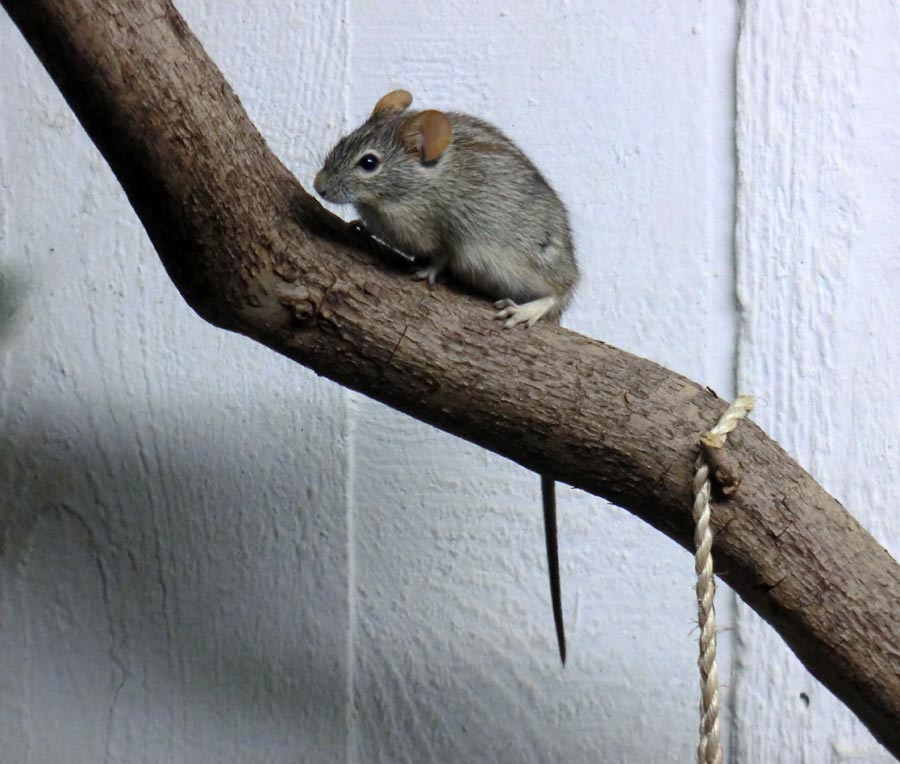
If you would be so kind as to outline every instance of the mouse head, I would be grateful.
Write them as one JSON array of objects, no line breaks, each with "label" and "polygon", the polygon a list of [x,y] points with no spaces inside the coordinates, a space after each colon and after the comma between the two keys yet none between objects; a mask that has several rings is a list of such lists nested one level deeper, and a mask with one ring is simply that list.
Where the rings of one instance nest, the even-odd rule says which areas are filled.
[{"label": "mouse head", "polygon": [[405,90],[394,90],[380,99],[365,123],[338,142],[330,152],[315,179],[314,188],[325,200],[336,203],[351,203],[377,207],[382,203],[399,199],[425,190],[432,183],[453,135],[447,114],[434,110],[408,112],[413,97]]}]

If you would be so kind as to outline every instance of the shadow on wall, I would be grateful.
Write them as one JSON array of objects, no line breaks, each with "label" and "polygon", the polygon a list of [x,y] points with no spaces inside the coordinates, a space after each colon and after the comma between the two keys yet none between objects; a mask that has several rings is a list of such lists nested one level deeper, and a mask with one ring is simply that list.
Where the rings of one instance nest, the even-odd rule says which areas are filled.
[{"label": "shadow on wall", "polygon": [[[341,558],[347,543],[339,534],[320,536],[321,525],[344,523],[319,489],[320,478],[269,460],[266,453],[242,449],[242,433],[179,432],[169,426],[185,417],[157,411],[153,426],[137,428],[128,406],[85,406],[61,402],[41,407],[39,415],[8,412],[0,449],[0,609],[4,614],[2,672],[16,697],[27,699],[26,719],[63,730],[72,715],[88,730],[94,718],[100,733],[127,739],[142,729],[152,738],[163,724],[173,737],[261,740],[267,738],[344,741],[345,724],[346,586]],[[294,465],[303,463],[303,451],[291,450],[280,457]]]},{"label": "shadow on wall", "polygon": [[[320,469],[303,474],[304,454],[327,436],[321,432],[268,433],[273,442],[297,441],[297,449],[249,449],[261,436],[229,421],[230,434],[203,424],[205,412],[155,411],[153,428],[137,427],[129,405],[55,403],[5,431],[0,450],[0,495],[12,497],[0,507],[0,611],[7,613],[0,665],[13,694],[28,698],[30,718],[58,731],[73,723],[71,738],[84,737],[86,728],[126,749],[165,730],[172,740],[209,752],[233,739],[235,760],[241,760],[240,745],[262,756],[264,739],[274,740],[266,761],[293,761],[297,751],[343,750],[347,733],[347,631],[346,535],[328,530],[343,526],[343,500],[321,484]],[[587,736],[577,710],[584,697],[579,683],[600,681],[594,674],[567,684],[570,697],[553,699],[539,712],[507,686],[503,674],[486,671],[492,656],[447,656],[453,665],[430,665],[405,676],[358,665],[359,738],[406,755],[414,748],[506,762],[529,760],[541,749],[571,760],[588,760],[601,730]],[[560,727],[552,708],[562,702],[583,734],[576,747]],[[442,684],[440,707],[429,710],[415,702],[416,686]],[[359,659],[385,660],[376,641],[358,652]],[[325,415],[309,400],[302,421],[316,421]],[[621,720],[641,721],[641,710],[620,708]],[[461,735],[456,723],[474,713],[469,731]],[[209,402],[213,418],[223,421],[221,402]],[[178,422],[191,421],[191,433],[177,431]]]},{"label": "shadow on wall", "polygon": [[6,265],[0,273],[0,350],[6,345],[14,330],[16,321],[16,315],[28,292],[28,281],[24,272],[17,268]]}]

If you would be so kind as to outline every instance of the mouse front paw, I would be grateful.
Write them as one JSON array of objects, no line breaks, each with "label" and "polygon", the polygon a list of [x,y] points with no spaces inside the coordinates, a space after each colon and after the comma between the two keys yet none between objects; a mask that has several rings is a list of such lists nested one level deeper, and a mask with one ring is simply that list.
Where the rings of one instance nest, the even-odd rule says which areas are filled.
[{"label": "mouse front paw", "polygon": [[413,279],[416,280],[427,280],[430,286],[434,286],[441,271],[439,267],[435,265],[429,265],[429,266],[419,269],[414,272]]}]

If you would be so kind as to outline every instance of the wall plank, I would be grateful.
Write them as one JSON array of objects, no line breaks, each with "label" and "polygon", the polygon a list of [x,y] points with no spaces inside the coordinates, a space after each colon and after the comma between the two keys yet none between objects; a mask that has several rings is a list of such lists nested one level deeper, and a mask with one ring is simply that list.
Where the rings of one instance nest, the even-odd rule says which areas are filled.
[{"label": "wall plank", "polygon": [[[565,670],[559,666],[549,604],[537,477],[518,467],[368,401],[358,400],[354,424],[357,631],[354,698],[360,762],[482,761],[501,762],[690,761],[696,741],[698,688],[691,558],[626,513],[564,487],[560,492],[560,534],[570,658]],[[409,88],[420,105],[474,112],[498,124],[530,154],[569,204],[585,278],[566,324],[662,362],[729,393],[733,375],[734,309],[731,275],[734,10],[698,4],[547,2],[366,3],[360,0],[351,9],[350,112],[358,123],[382,94],[399,85]],[[730,622],[727,591],[720,598],[723,622]]]},{"label": "wall plank", "polygon": [[[740,35],[737,82],[739,187],[736,236],[740,309],[739,379],[741,388],[763,397],[754,417],[897,556],[900,551],[900,526],[894,505],[900,484],[900,415],[893,388],[900,366],[900,260],[900,196],[897,191],[900,157],[900,6],[890,1],[836,3],[747,1]],[[753,762],[878,762],[891,760],[846,709],[812,679],[774,633],[747,607],[739,608],[739,664],[736,698],[737,761]]]},{"label": "wall plank", "polygon": [[[2,121],[0,125],[0,242],[0,527],[3,543],[0,561],[0,761],[20,764],[79,762],[295,762],[336,762],[346,757],[349,622],[343,391],[245,339],[208,327],[185,306],[166,276],[118,184],[5,14],[0,19]],[[328,127],[317,115],[342,113],[345,40],[341,8],[326,2],[225,3],[182,0],[180,7],[277,152],[301,175],[310,175]]]}]

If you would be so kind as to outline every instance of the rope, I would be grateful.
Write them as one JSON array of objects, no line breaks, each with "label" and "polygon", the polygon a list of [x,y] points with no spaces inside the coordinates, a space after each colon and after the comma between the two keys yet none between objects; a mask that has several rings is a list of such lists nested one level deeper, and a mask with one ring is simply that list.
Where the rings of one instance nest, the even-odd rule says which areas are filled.
[{"label": "rope", "polygon": [[[718,674],[716,662],[716,649],[717,639],[714,603],[715,583],[711,550],[713,538],[710,522],[710,497],[711,493],[710,468],[705,455],[705,449],[701,449],[695,464],[693,517],[695,522],[695,570],[697,575],[696,592],[700,631],[698,664],[701,678],[701,708],[700,737],[696,759],[697,764],[722,764],[724,760],[721,744],[718,711]],[[701,436],[700,443],[707,448],[723,448],[728,435],[753,408],[752,396],[739,396],[722,416],[714,428]]]}]

